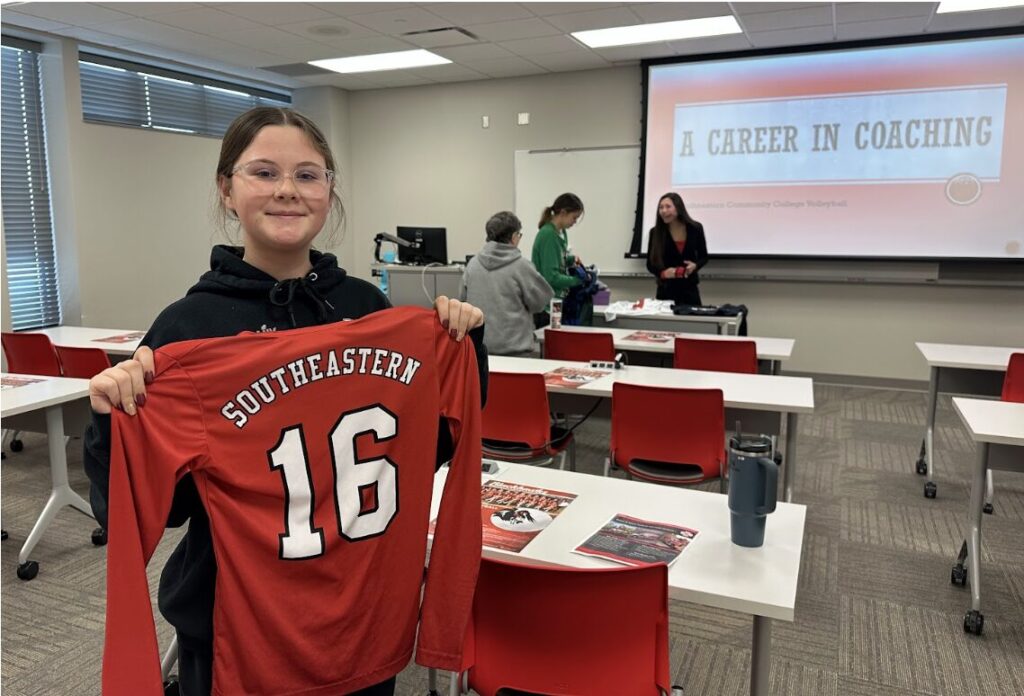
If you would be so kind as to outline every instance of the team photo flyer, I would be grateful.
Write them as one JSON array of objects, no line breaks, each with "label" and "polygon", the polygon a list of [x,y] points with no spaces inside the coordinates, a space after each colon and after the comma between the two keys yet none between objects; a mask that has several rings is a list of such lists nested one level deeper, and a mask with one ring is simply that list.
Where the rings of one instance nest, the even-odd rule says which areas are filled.
[{"label": "team photo flyer", "polygon": [[657,343],[666,343],[672,341],[676,335],[672,332],[644,331],[638,331],[624,337],[623,340],[630,341]]},{"label": "team photo flyer", "polygon": [[575,494],[544,489],[507,482],[493,480],[483,484],[481,492],[481,514],[483,541],[485,547],[515,552],[519,552],[542,531],[576,498]]},{"label": "team photo flyer", "polygon": [[140,340],[145,336],[145,332],[132,332],[130,333],[122,334],[103,338],[93,339],[94,342],[115,343],[126,343]]},{"label": "team photo flyer", "polygon": [[591,382],[607,375],[609,371],[592,369],[560,367],[544,375],[546,385],[558,387],[575,388]]},{"label": "team photo flyer", "polygon": [[626,565],[637,566],[658,563],[672,564],[700,533],[695,529],[617,514],[594,534],[575,549],[573,553],[605,559]]},{"label": "team photo flyer", "polygon": [[41,382],[46,380],[26,377],[4,376],[0,380],[0,387],[4,390],[11,389],[35,383]]}]

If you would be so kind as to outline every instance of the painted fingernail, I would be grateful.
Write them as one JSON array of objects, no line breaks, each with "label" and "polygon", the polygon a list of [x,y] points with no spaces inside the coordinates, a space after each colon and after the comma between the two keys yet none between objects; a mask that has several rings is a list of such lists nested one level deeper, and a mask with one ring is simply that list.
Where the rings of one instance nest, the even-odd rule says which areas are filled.
[{"label": "painted fingernail", "polygon": [[135,401],[130,399],[124,406],[125,411],[131,416],[136,415],[137,411]]},{"label": "painted fingernail", "polygon": [[144,381],[146,384],[150,384],[153,382],[155,377],[153,371],[146,371],[144,377]]},{"label": "painted fingernail", "polygon": [[139,407],[143,407],[145,404],[147,399],[146,394],[138,394],[135,399]]},{"label": "painted fingernail", "polygon": [[454,329],[450,329],[449,333],[452,339],[456,339],[458,336],[458,332]]},{"label": "painted fingernail", "polygon": [[449,329],[449,321],[450,320],[446,319],[442,321],[442,325],[444,329]]}]

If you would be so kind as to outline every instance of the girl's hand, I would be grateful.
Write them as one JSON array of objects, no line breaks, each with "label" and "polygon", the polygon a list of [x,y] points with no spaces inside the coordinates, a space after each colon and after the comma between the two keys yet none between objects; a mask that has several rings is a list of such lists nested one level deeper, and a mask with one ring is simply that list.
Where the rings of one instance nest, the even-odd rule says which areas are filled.
[{"label": "girl's hand", "polygon": [[686,260],[684,263],[685,270],[684,277],[688,277],[697,270],[696,263],[692,261]]},{"label": "girl's hand", "polygon": [[93,377],[89,383],[89,394],[91,409],[98,414],[109,414],[116,406],[132,416],[136,415],[136,406],[143,406],[146,400],[145,385],[153,381],[155,366],[152,349],[140,345],[131,359],[123,361]]},{"label": "girl's hand", "polygon": [[483,325],[484,319],[482,311],[471,304],[441,295],[436,298],[434,308],[442,325],[449,330],[451,337],[457,341],[461,341],[469,330]]}]

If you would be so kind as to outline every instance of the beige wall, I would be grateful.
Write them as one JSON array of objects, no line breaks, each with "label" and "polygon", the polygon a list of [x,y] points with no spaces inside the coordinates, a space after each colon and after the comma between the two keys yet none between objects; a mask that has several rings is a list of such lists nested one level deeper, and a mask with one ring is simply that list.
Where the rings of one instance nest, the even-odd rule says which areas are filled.
[{"label": "beige wall", "polygon": [[[453,258],[476,252],[483,242],[482,223],[496,210],[513,207],[513,155],[519,149],[620,145],[640,140],[640,74],[637,66],[606,70],[352,93],[330,88],[298,90],[294,103],[321,123],[338,157],[349,223],[341,240],[329,246],[353,274],[369,279],[373,234],[404,224],[443,225],[449,229],[449,255]],[[213,222],[214,189],[212,180],[219,144],[215,139],[82,123],[74,55],[59,43],[47,67],[65,82],[48,90],[48,119],[57,118],[50,163],[54,173],[54,210],[69,323],[116,328],[146,328],[162,308],[182,295],[206,267],[210,245],[222,239]],[[751,307],[753,332],[798,339],[789,370],[903,379],[926,379],[926,370],[912,345],[915,340],[1024,345],[1024,289],[731,281],[707,281],[702,288],[710,302],[742,302]],[[643,278],[610,280],[616,297],[651,295],[651,283]],[[531,113],[530,126],[514,125],[519,110]],[[492,127],[481,129],[480,116],[489,115]]]}]

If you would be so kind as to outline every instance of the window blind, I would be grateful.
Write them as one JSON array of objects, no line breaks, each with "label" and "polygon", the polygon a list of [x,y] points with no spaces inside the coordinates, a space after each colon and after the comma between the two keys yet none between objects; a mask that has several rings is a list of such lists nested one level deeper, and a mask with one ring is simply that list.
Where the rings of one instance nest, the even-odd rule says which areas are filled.
[{"label": "window blind", "polygon": [[2,198],[4,235],[12,328],[19,330],[58,325],[61,321],[59,282],[54,242],[38,60],[40,46],[4,37],[2,48],[2,73],[0,77],[0,121],[2,125],[0,136],[0,194]]},{"label": "window blind", "polygon": [[86,121],[221,137],[234,118],[249,109],[258,106],[290,106],[290,95],[249,87],[114,58],[81,52],[79,58],[83,114]]}]

